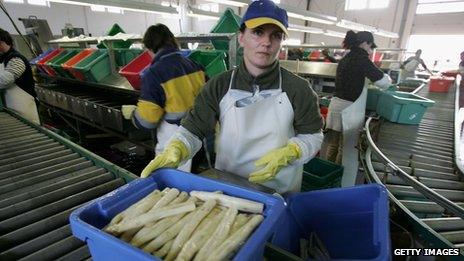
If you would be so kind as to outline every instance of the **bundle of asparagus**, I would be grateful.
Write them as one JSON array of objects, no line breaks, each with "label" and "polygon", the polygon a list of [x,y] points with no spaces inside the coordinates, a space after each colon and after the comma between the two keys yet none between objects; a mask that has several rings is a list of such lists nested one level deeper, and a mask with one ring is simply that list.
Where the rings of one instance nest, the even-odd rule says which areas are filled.
[{"label": "bundle of asparagus", "polygon": [[228,196],[218,192],[191,191],[190,195],[175,188],[167,188],[162,191],[156,190],[114,217],[111,221],[103,230],[114,235],[136,247],[166,260],[221,260],[230,259],[238,249],[246,240],[252,232],[262,221],[263,204],[240,198]]}]

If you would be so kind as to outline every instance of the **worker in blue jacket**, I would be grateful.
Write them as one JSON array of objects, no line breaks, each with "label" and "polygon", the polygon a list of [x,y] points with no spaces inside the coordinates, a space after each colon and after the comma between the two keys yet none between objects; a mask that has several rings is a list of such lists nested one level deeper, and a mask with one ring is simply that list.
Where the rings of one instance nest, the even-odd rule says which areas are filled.
[{"label": "worker in blue jacket", "polygon": [[[137,105],[123,105],[122,110],[124,118],[131,119],[136,128],[153,129],[157,129],[157,144],[155,150],[156,155],[162,152],[166,143],[173,133],[175,133],[182,119],[192,107],[196,97],[205,83],[205,73],[201,65],[181,55],[178,42],[168,27],[163,24],[156,24],[148,28],[143,38],[143,45],[154,54],[154,58],[150,66],[142,74],[142,83],[140,95]],[[188,161],[178,168],[190,172],[191,161]]]}]

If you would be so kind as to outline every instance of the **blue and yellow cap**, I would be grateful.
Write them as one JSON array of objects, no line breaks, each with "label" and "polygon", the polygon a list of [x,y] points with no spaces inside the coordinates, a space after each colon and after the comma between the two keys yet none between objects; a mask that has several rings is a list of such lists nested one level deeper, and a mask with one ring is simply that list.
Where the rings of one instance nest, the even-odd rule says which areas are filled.
[{"label": "blue and yellow cap", "polygon": [[287,30],[288,26],[288,19],[287,12],[283,9],[276,5],[273,1],[269,0],[258,0],[251,3],[248,8],[241,21],[241,25],[245,24],[249,28],[255,28],[261,25],[268,24],[274,24],[280,27],[287,36],[288,34]]}]

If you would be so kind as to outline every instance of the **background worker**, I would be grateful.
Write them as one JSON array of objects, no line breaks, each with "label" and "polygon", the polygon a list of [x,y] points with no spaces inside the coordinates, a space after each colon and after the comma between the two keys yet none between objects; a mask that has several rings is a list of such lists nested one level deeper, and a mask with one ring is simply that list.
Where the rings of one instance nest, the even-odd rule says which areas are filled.
[{"label": "background worker", "polygon": [[[182,57],[179,51],[179,46],[177,41],[168,27],[163,24],[156,24],[148,28],[143,38],[143,43],[147,49],[154,53],[154,58],[150,67],[143,72],[141,77],[142,81],[140,96],[137,106],[133,105],[123,105],[122,110],[124,118],[131,119],[134,125],[139,128],[152,129],[157,129],[157,142],[155,150],[155,154],[160,154],[163,150],[165,145],[168,140],[177,129],[181,120],[193,106],[194,100],[205,83],[205,74],[202,67],[195,62],[187,58]],[[187,161],[180,169],[190,172],[191,161]]]},{"label": "background worker", "polygon": [[423,68],[428,71],[428,73],[432,75],[433,74],[427,67],[422,59],[420,58],[422,51],[421,49],[418,49],[415,54],[414,56],[410,57],[404,61],[401,65],[401,80],[405,80],[405,79],[410,77],[413,78],[415,77],[415,72],[420,64]]},{"label": "background worker", "polygon": [[251,3],[242,19],[238,40],[244,51],[243,62],[235,69],[224,73],[210,80],[203,89],[195,101],[193,109],[182,122],[181,126],[161,155],[157,156],[143,171],[142,178],[147,176],[160,167],[175,167],[189,159],[200,149],[202,138],[214,132],[216,124],[219,123],[219,130],[216,134],[217,144],[215,168],[221,170],[236,174],[274,189],[281,193],[300,190],[303,167],[319,150],[323,137],[321,130],[322,120],[318,107],[317,96],[307,81],[281,68],[277,58],[287,31],[288,21],[287,13],[269,0],[259,0]]},{"label": "background worker", "polygon": [[[388,88],[391,83],[390,77],[382,72],[369,58],[372,49],[376,47],[372,33],[365,31],[358,32],[348,31],[343,43],[343,47],[351,50],[338,63],[336,75],[334,96],[330,103],[327,116],[325,141],[324,139],[325,158],[337,164],[342,164],[345,168],[345,173],[352,171],[357,172],[358,153],[355,148],[359,136],[358,132],[364,122],[367,88],[365,88],[365,78],[367,78],[376,85],[384,89]],[[354,180],[351,176],[348,182],[344,174],[345,181],[354,185]]]}]

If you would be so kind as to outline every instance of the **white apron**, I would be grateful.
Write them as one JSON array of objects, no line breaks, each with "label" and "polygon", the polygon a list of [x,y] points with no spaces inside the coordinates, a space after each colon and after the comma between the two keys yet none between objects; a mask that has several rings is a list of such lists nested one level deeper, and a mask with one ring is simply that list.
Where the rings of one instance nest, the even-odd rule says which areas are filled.
[{"label": "white apron", "polygon": [[[249,174],[261,168],[254,165],[255,161],[270,151],[287,145],[288,140],[295,135],[293,127],[294,115],[293,109],[286,93],[282,92],[281,86],[282,82],[281,75],[279,75],[279,88],[272,91],[272,95],[268,97],[244,107],[236,107],[236,101],[252,96],[249,92],[231,88],[234,81],[235,71],[233,71],[230,81],[228,91],[220,102],[220,128],[217,141],[217,152],[215,168],[242,176],[248,178]],[[291,165],[282,168],[273,180],[263,183],[263,185],[275,189],[278,193],[295,192],[300,191],[303,168],[302,165]]]},{"label": "white apron", "polygon": [[342,187],[353,186],[355,183],[358,170],[358,152],[356,147],[359,136],[359,131],[362,127],[364,123],[367,94],[367,89],[365,86],[359,98],[353,102],[348,101],[335,97],[332,100],[329,106],[329,110],[327,118],[327,128],[342,132],[343,138],[343,147],[342,164],[344,167],[344,171],[342,179]]},{"label": "white apron", "polygon": [[421,62],[416,59],[413,59],[404,65],[404,69],[402,69],[400,73],[401,77],[400,78],[402,81],[407,79],[408,78],[414,78],[415,76],[415,71]]}]

